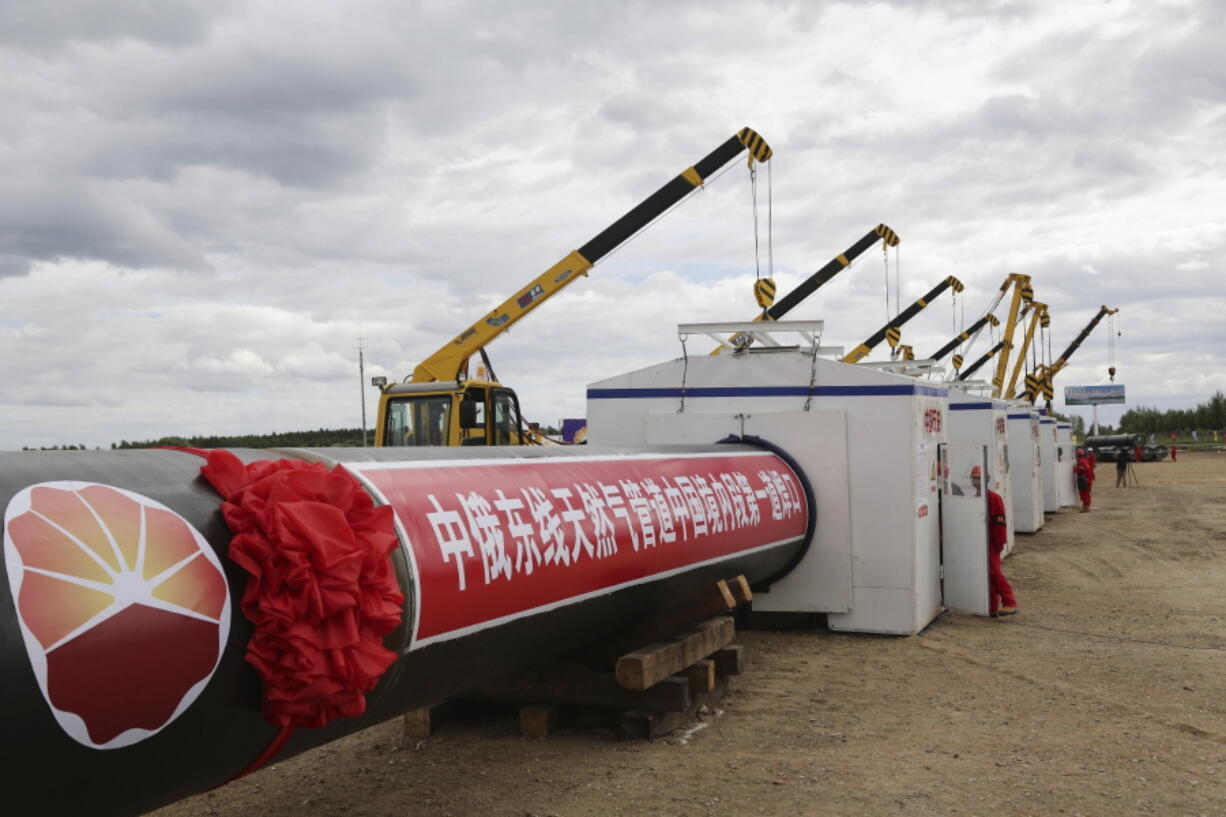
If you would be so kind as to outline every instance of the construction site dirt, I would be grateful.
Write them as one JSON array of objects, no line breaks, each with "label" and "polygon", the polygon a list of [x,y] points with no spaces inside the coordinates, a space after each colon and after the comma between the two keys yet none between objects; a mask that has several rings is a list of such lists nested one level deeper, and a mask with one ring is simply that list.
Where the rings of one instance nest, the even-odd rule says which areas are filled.
[{"label": "construction site dirt", "polygon": [[397,719],[156,812],[159,817],[479,815],[497,816],[695,814],[800,815],[1218,815],[1226,813],[1226,453],[1181,454],[1179,461],[1135,464],[1139,486],[1114,489],[1113,468],[1100,466],[1092,513],[1058,512],[1037,534],[1022,535],[1004,569],[1019,595],[1021,614],[996,620],[946,612],[922,635],[906,638],[843,635],[824,631],[742,631],[748,664],[719,708],[656,742],[618,741],[614,732],[575,727],[541,740],[520,737],[514,716],[446,725],[428,739],[407,739]]}]

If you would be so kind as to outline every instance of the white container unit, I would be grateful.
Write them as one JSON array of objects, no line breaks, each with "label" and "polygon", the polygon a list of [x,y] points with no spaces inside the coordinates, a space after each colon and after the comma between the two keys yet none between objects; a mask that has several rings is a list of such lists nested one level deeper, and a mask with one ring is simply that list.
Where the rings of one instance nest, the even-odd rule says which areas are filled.
[{"label": "white container unit", "polygon": [[835,630],[914,635],[942,610],[938,482],[938,447],[948,439],[947,389],[917,379],[824,359],[808,348],[754,348],[742,353],[673,360],[590,384],[587,394],[589,441],[595,445],[642,445],[712,443],[730,434],[759,436],[783,448],[796,459],[813,486],[816,499],[816,530],[809,551],[794,571],[753,600],[755,611],[826,613],[828,626]]},{"label": "white container unit", "polygon": [[1064,422],[1058,422],[1056,426],[1057,446],[1057,480],[1060,507],[1067,507],[1077,506],[1080,504],[1076,488],[1074,469],[1076,462],[1076,447],[1072,440],[1072,425]]},{"label": "white container unit", "polygon": [[1027,404],[1010,404],[1007,415],[1007,430],[1010,460],[1010,475],[1012,490],[1013,527],[1016,532],[1037,532],[1044,525],[1039,413]]},{"label": "white container unit", "polygon": [[1045,412],[1040,412],[1040,450],[1043,488],[1043,510],[1047,513],[1055,513],[1060,509],[1059,484],[1060,465],[1057,438],[1057,422],[1053,417],[1043,416]]},{"label": "white container unit", "polygon": [[988,476],[986,484],[1003,498],[1008,520],[1008,541],[1005,554],[1011,553],[1014,546],[1012,498],[1012,483],[1009,473],[1009,455],[1007,421],[1008,406],[1004,400],[980,395],[971,394],[952,388],[949,393],[949,440],[951,444],[965,444],[985,446],[988,453]]}]

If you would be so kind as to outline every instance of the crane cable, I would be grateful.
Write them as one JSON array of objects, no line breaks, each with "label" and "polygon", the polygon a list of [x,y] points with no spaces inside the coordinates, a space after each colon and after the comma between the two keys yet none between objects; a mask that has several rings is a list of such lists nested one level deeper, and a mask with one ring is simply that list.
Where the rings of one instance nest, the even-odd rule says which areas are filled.
[{"label": "crane cable", "polygon": [[1047,330],[1047,353],[1046,360],[1044,364],[1045,378],[1046,381],[1050,381],[1052,377],[1051,372],[1051,368],[1055,361],[1051,345],[1051,330],[1049,326]]},{"label": "crane cable", "polygon": [[773,162],[767,165],[768,169],[767,195],[768,201],[768,211],[767,215],[768,227],[767,248],[768,246],[768,277],[773,278],[774,274],[773,263],[773,181],[772,174]]},{"label": "crane cable", "polygon": [[890,278],[888,249],[883,241],[882,247],[883,257],[884,291],[886,319],[887,324],[892,316],[890,305]]},{"label": "crane cable", "polygon": [[[963,344],[959,352],[965,358],[969,355],[984,327],[980,326]],[[981,314],[980,318],[993,313],[1004,298],[1005,290],[999,290],[987,309]],[[986,325],[989,332],[989,349],[995,348],[996,342],[996,326],[989,321]],[[958,370],[954,369],[946,377],[947,382],[957,379]],[[962,325],[965,326],[965,300],[963,300]]]},{"label": "crane cable", "polygon": [[[896,315],[901,312],[901,262],[900,243],[894,247],[895,255],[895,272],[894,291],[895,305],[894,310]],[[885,246],[885,242],[883,242],[883,247]]]},{"label": "crane cable", "polygon": [[773,301],[774,284],[773,279],[773,186],[772,165],[768,163],[767,196],[767,278],[769,297],[764,297],[762,293],[763,285],[763,278],[761,270],[761,262],[760,233],[758,211],[758,193],[757,172],[753,156],[749,155],[748,160],[753,218],[755,267],[755,295],[761,307],[763,320],[767,317],[769,307]]},{"label": "crane cable", "polygon": [[[966,350],[973,339],[969,337],[960,345],[961,347],[956,354],[959,354],[965,359]],[[961,306],[959,324],[964,327],[966,326],[965,311],[965,298],[961,300]],[[957,328],[955,327],[955,333],[957,333]],[[955,367],[956,372],[958,367]]]},{"label": "crane cable", "polygon": [[1115,339],[1117,336],[1116,320],[1114,314],[1108,314],[1108,363],[1109,365],[1108,370],[1110,380],[1113,384],[1116,371],[1115,360]]}]

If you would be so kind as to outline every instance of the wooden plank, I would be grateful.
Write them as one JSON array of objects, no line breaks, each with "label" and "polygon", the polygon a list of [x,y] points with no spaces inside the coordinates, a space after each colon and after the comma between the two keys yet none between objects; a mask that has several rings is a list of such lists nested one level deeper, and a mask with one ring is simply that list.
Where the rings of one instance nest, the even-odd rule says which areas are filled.
[{"label": "wooden plank", "polygon": [[465,693],[463,697],[478,700],[563,706],[590,707],[613,709],[635,709],[655,711],[686,711],[693,705],[688,678],[666,678],[642,691],[623,689],[612,672],[601,673],[576,670],[564,670],[555,672],[540,672],[511,676],[487,683]]},{"label": "wooden plank", "polygon": [[615,664],[615,674],[620,685],[627,689],[643,690],[684,669],[730,643],[735,636],[735,627],[732,617],[721,616],[702,623],[692,630],[680,633],[670,640],[657,643],[620,657]]},{"label": "wooden plank", "polygon": [[740,675],[744,670],[744,650],[742,645],[729,645],[717,651],[711,655],[718,675],[725,676]]},{"label": "wooden plank", "polygon": [[753,597],[752,591],[746,578],[743,574],[736,577],[728,582],[731,592],[737,604],[743,604],[752,601]]},{"label": "wooden plank", "polygon": [[544,738],[556,730],[561,720],[559,708],[554,706],[538,706],[534,705],[521,707],[518,712],[520,732],[522,736],[532,738]]},{"label": "wooden plank", "polygon": [[715,689],[716,681],[716,665],[713,660],[702,659],[684,670],[683,674],[688,680],[691,693],[695,695],[710,692]]},{"label": "wooden plank", "polygon": [[442,711],[443,704],[435,704],[406,712],[403,717],[403,728],[405,737],[422,739],[430,737],[438,725]]},{"label": "wooden plank", "polygon": [[717,589],[720,593],[725,609],[731,609],[737,606],[738,602],[737,598],[728,582],[721,580],[716,583]]},{"label": "wooden plank", "polygon": [[729,682],[727,677],[718,677],[714,688],[708,692],[693,696],[694,700],[693,704],[695,711],[702,706],[705,705],[709,708],[713,709],[727,694]]}]

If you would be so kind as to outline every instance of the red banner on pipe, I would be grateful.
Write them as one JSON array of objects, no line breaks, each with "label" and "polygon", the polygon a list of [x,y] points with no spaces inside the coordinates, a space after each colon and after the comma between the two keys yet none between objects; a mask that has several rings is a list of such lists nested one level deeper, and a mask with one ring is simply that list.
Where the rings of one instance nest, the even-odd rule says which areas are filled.
[{"label": "red banner on pipe", "polygon": [[609,457],[344,464],[380,498],[392,506],[409,545],[416,583],[414,647],[461,636],[544,609],[549,609],[702,565],[765,549],[804,536],[809,512],[798,478],[782,459],[768,452],[732,452],[724,455],[640,455]]}]

